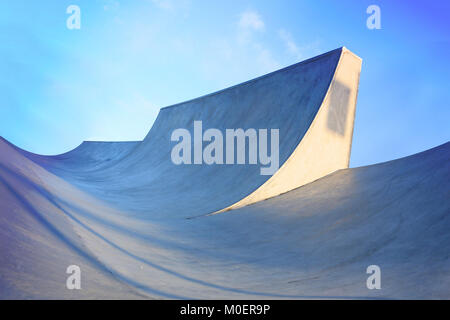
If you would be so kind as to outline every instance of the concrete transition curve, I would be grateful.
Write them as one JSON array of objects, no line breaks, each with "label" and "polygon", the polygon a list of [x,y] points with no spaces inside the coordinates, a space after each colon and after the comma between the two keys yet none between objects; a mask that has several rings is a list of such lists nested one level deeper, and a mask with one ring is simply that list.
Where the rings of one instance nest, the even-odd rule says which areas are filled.
[{"label": "concrete transition curve", "polygon": [[[0,298],[65,298],[69,299],[104,298],[450,298],[450,203],[450,143],[413,156],[367,167],[348,169],[361,60],[347,49],[340,48],[250,81],[215,93],[162,109],[144,141],[128,142],[84,142],[72,151],[56,156],[37,155],[19,148],[0,138]],[[279,129],[279,168],[272,176],[260,175],[260,164],[174,164],[170,156],[175,143],[171,139],[172,131],[185,128],[195,137],[193,121],[202,121],[203,129]],[[382,269],[382,290],[368,290],[366,267],[376,264]],[[68,265],[78,265],[82,271],[82,290],[66,289],[67,270]],[[195,153],[195,140],[190,153]]]}]

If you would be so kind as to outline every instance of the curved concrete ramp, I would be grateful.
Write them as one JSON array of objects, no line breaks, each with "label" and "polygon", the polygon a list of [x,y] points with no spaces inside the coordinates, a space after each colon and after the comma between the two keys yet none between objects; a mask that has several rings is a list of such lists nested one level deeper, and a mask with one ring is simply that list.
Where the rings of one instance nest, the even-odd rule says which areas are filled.
[{"label": "curved concrete ramp", "polygon": [[349,51],[343,48],[331,82],[316,114],[307,131],[301,138],[299,143],[276,173],[248,196],[221,211],[237,208],[263,200],[286,192],[317,179],[339,169],[348,168],[350,157],[357,93],[362,60]]},{"label": "curved concrete ramp", "polygon": [[120,161],[132,151],[141,141],[127,141],[115,142],[93,141],[83,141],[79,146],[65,153],[51,156],[35,154],[11,145],[26,157],[33,161],[50,170],[57,172],[61,170],[68,171],[80,172],[97,170],[104,166],[107,166],[114,162]]},{"label": "curved concrete ramp", "polygon": [[[109,201],[122,208],[133,207],[135,214],[144,217],[148,215],[165,217],[194,217],[242,206],[275,196],[317,179],[336,170],[348,167],[353,129],[353,124],[361,60],[345,48],[341,48],[247,82],[200,98],[162,109],[146,138],[129,149],[124,144],[116,145],[105,150],[107,143],[90,143],[88,148],[84,144],[72,151],[61,156],[32,159],[50,171],[77,185],[81,185],[99,199]],[[250,164],[250,140],[245,140],[245,164],[236,164],[238,155],[234,154],[235,164],[225,164],[227,155],[223,155],[223,164],[174,164],[170,155],[177,142],[171,141],[171,135],[177,129],[187,129],[192,137],[191,152],[192,163],[195,161],[195,142],[194,121],[202,121],[202,133],[213,127],[223,134],[224,146],[229,144],[224,137],[227,130],[268,129],[268,154],[277,155],[279,169],[273,176],[260,174],[267,165],[260,163]],[[279,130],[279,150],[271,150],[271,133],[273,129]],[[258,140],[252,140],[260,152],[261,134]],[[209,143],[199,141],[204,149]]]},{"label": "curved concrete ramp", "polygon": [[[347,169],[350,152],[357,90],[361,60],[343,48],[328,53],[234,87],[171,107],[163,108],[146,138],[140,142],[87,142],[67,153],[56,156],[43,156],[28,153],[0,138],[0,298],[363,298],[450,298],[450,259],[448,253],[450,242],[450,166],[450,143],[413,156],[368,167]],[[261,164],[174,164],[170,156],[176,142],[170,140],[175,129],[185,129],[193,136],[194,121],[202,121],[203,131],[213,128],[224,132],[228,129],[279,129],[279,169],[273,176],[261,175]],[[69,265],[78,265],[82,271],[82,290],[66,290],[66,270]],[[382,290],[368,290],[366,268],[374,264],[382,269]],[[193,143],[190,154],[196,153]]]},{"label": "curved concrete ramp", "polygon": [[[50,173],[6,143],[0,141],[0,294],[1,298],[287,298],[450,298],[450,259],[448,253],[450,242],[450,166],[450,143],[410,157],[367,167],[340,170],[323,178],[274,198],[225,213],[193,219],[162,219],[149,214],[145,219],[135,215],[132,209],[119,209],[110,203],[98,200],[86,191]],[[82,290],[66,290],[65,286],[67,265],[80,265],[82,272]],[[380,266],[382,273],[382,290],[368,290],[366,268],[374,264]]]}]

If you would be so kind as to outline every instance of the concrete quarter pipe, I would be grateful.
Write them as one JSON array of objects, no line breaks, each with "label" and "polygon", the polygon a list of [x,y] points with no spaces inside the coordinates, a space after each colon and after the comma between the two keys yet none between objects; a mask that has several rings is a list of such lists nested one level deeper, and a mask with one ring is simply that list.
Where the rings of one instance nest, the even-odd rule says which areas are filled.
[{"label": "concrete quarter pipe", "polygon": [[[139,142],[85,142],[70,152],[56,156],[43,156],[29,153],[0,138],[0,298],[236,298],[450,298],[450,232],[449,143],[416,155],[368,167],[348,169],[361,60],[344,47],[255,79],[212,94],[162,109],[145,139]],[[171,133],[179,127],[192,131],[194,121],[202,121],[203,129],[214,128],[224,131],[229,128],[279,128],[279,169],[271,176],[260,174],[260,167],[252,164],[206,164],[176,165],[171,160]],[[369,290],[366,286],[366,267],[374,264],[380,266],[383,275],[382,290]],[[77,264],[82,271],[82,290],[68,290],[66,267]]]}]

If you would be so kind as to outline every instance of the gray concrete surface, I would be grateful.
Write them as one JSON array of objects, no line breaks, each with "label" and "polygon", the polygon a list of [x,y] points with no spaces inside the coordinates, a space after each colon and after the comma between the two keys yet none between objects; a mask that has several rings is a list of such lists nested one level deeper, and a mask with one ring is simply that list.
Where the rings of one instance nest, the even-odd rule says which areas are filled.
[{"label": "gray concrete surface", "polygon": [[[90,299],[95,298],[300,298],[450,298],[450,187],[450,143],[413,156],[368,167],[347,169],[351,143],[360,61],[346,49],[340,49],[234,87],[162,110],[146,138],[141,142],[85,142],[71,152],[56,156],[40,156],[22,150],[0,138],[0,298]],[[261,176],[257,165],[174,165],[170,160],[170,133],[175,128],[191,128],[193,120],[203,120],[204,128],[280,128],[280,169],[284,174]],[[66,290],[65,285],[67,265],[78,264],[82,271],[82,290]],[[366,289],[366,267],[373,264],[380,265],[382,272],[382,290]],[[247,198],[259,190],[263,195],[233,210],[216,213]]]}]

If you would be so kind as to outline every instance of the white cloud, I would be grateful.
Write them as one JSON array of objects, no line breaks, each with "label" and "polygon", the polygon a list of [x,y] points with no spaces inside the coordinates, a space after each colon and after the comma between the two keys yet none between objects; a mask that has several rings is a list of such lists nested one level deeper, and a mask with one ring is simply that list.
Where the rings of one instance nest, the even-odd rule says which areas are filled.
[{"label": "white cloud", "polygon": [[279,35],[280,37],[283,41],[286,47],[289,54],[293,55],[295,59],[300,60],[304,57],[300,49],[297,45],[293,39],[291,34],[282,28],[280,31],[279,29]]},{"label": "white cloud", "polygon": [[[207,52],[202,60],[203,67],[202,70],[204,75],[208,78],[213,79],[217,79],[217,74],[221,74],[220,81],[215,80],[221,87],[232,85],[262,75],[280,68],[280,64],[270,47],[266,44],[263,31],[265,31],[266,26],[261,16],[258,12],[248,10],[240,13],[237,17],[235,33],[228,36],[224,35],[209,41]],[[257,38],[257,33],[260,33]]]},{"label": "white cloud", "polygon": [[256,60],[259,64],[261,66],[261,70],[265,73],[269,72],[274,71],[277,69],[281,68],[281,66],[279,62],[274,58],[272,52],[268,49],[259,44],[255,44],[255,47],[258,53],[257,54]]},{"label": "white cloud", "polygon": [[106,0],[104,5],[103,8],[106,11],[112,10],[116,10],[118,9],[120,5],[118,1],[114,0]]},{"label": "white cloud", "polygon": [[239,25],[242,29],[249,30],[261,31],[264,30],[265,25],[261,17],[257,12],[253,11],[245,11],[247,12],[243,12],[240,16]]},{"label": "white cloud", "polygon": [[257,32],[262,32],[265,28],[265,24],[261,17],[259,13],[255,11],[248,11],[243,12],[239,15],[237,37],[238,42],[242,44],[246,44],[252,42],[253,34]]},{"label": "white cloud", "polygon": [[317,40],[304,45],[299,46],[294,40],[293,36],[289,32],[284,29],[279,29],[279,36],[284,43],[286,48],[286,52],[297,62],[313,56],[318,54],[321,52],[320,47],[320,42]]},{"label": "white cloud", "polygon": [[174,3],[170,0],[151,0],[152,3],[158,7],[162,9],[168,10],[172,10],[174,7]]}]

